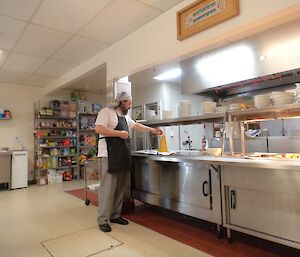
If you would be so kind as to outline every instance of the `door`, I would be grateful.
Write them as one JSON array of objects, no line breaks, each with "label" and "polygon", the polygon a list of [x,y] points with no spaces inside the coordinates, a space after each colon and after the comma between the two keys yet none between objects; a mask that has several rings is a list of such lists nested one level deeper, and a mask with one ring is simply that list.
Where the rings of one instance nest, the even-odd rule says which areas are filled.
[{"label": "door", "polygon": [[226,187],[227,207],[229,210],[229,224],[235,225],[256,231],[275,236],[298,242],[300,242],[300,213],[299,196],[291,194],[287,194],[276,192],[270,192],[233,187]]},{"label": "door", "polygon": [[[195,207],[210,210],[212,209],[211,204],[211,184],[210,173],[209,169],[207,165],[188,163],[183,162],[181,163],[173,163],[169,162],[167,163],[161,162],[158,164],[161,176],[161,194],[164,201],[166,205],[170,205],[178,203],[182,203],[187,208],[195,206]],[[167,208],[171,207],[173,206],[166,206]]]}]

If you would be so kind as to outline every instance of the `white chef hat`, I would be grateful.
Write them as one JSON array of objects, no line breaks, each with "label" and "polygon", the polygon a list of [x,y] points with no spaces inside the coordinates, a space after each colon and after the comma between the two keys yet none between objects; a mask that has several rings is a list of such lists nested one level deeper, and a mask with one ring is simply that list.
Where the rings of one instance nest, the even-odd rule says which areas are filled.
[{"label": "white chef hat", "polygon": [[125,91],[123,92],[118,93],[112,105],[112,107],[114,107],[118,106],[121,101],[128,101],[128,100],[132,101],[132,97],[126,92]]}]

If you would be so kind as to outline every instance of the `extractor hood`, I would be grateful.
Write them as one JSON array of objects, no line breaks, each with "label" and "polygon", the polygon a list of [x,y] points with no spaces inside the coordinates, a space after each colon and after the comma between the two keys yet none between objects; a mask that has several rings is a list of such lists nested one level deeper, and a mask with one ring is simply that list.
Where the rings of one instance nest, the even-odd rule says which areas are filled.
[{"label": "extractor hood", "polygon": [[281,87],[288,86],[300,81],[300,34],[299,29],[300,25],[300,21],[295,21],[266,31],[240,41],[229,44],[225,46],[203,54],[182,61],[180,64],[182,71],[182,79],[181,83],[182,93],[189,94],[202,94],[219,97],[225,97],[240,94],[250,94],[273,87]]}]

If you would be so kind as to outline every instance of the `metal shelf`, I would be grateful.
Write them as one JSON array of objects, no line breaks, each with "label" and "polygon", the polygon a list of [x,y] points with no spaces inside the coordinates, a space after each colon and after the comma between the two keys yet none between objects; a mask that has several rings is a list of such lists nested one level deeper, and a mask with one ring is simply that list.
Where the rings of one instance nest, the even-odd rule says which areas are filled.
[{"label": "metal shelf", "polygon": [[78,128],[75,127],[63,127],[65,128],[61,127],[37,127],[38,130],[42,129],[57,130],[74,130]]},{"label": "metal shelf", "polygon": [[97,113],[78,113],[79,115],[86,116],[96,116],[99,114]]},{"label": "metal shelf", "polygon": [[67,146],[37,146],[40,148],[67,148],[78,147],[75,145],[71,145]]},{"label": "metal shelf", "polygon": [[95,134],[95,130],[93,129],[79,129],[79,133],[85,133],[94,132]]},{"label": "metal shelf", "polygon": [[232,121],[253,121],[270,120],[274,119],[295,118],[300,118],[300,104],[296,103],[298,104],[291,104],[279,106],[274,106],[262,108],[256,108],[234,111],[229,111],[228,114]]},{"label": "metal shelf", "polygon": [[46,158],[55,157],[59,158],[70,157],[77,157],[77,155],[58,155],[52,156],[54,155],[51,155],[47,156],[42,156],[42,158]]},{"label": "metal shelf", "polygon": [[72,168],[76,168],[79,166],[75,165],[70,165],[72,166],[63,166],[55,168],[41,169],[41,171],[56,170],[65,169]]},{"label": "metal shelf", "polygon": [[226,116],[226,113],[211,113],[213,114],[208,114],[197,116],[184,117],[168,119],[163,120],[145,121],[139,121],[139,123],[152,127],[166,126],[183,125],[193,124],[200,123],[198,124],[204,123],[223,122]]},{"label": "metal shelf", "polygon": [[72,120],[76,119],[76,117],[74,118],[70,117],[54,116],[47,116],[39,115],[38,114],[37,119],[49,119],[64,120]]},{"label": "metal shelf", "polygon": [[36,138],[39,139],[65,139],[76,138],[76,136],[60,136],[62,137],[56,136],[40,136]]},{"label": "metal shelf", "polygon": [[97,145],[83,145],[85,146],[80,146],[80,148],[94,147],[97,147]]}]

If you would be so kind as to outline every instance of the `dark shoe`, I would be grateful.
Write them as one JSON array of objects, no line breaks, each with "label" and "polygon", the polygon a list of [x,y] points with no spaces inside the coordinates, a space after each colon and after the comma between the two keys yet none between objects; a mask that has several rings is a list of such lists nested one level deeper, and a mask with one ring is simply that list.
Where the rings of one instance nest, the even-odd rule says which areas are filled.
[{"label": "dark shoe", "polygon": [[129,223],[127,220],[121,217],[114,219],[110,219],[111,224],[112,223],[116,223],[122,225],[128,225]]},{"label": "dark shoe", "polygon": [[104,232],[110,232],[111,230],[111,226],[110,228],[109,224],[101,224],[103,225],[99,225],[99,229]]}]

